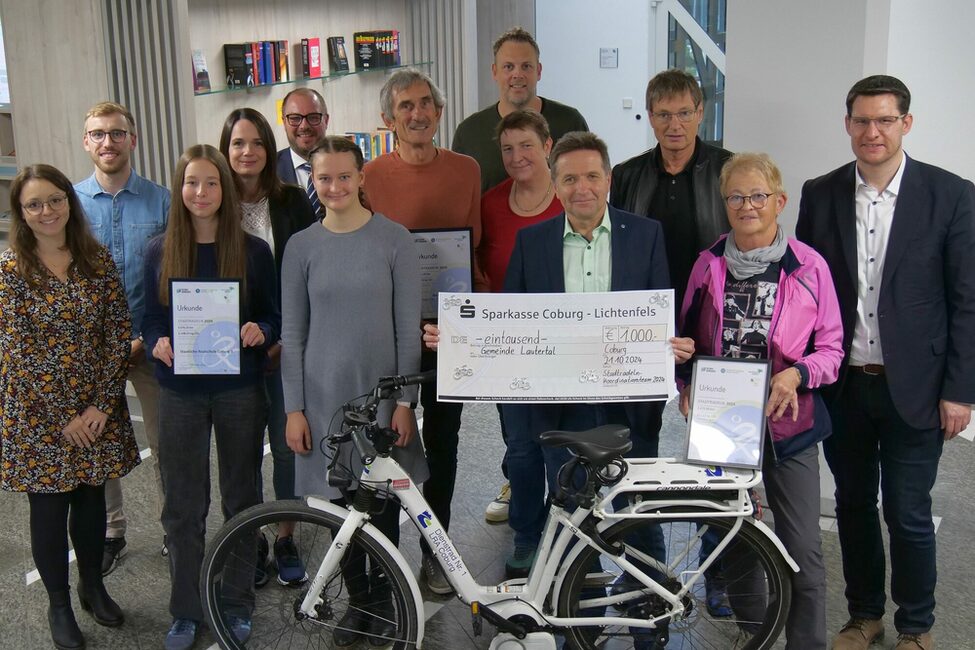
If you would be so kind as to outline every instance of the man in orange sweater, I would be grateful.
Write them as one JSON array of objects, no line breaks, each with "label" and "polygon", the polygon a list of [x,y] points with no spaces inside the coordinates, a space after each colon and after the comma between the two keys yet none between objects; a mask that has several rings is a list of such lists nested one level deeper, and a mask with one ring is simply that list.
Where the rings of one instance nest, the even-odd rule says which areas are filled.
[{"label": "man in orange sweater", "polygon": [[[480,169],[474,159],[434,145],[434,140],[445,103],[444,95],[427,75],[412,69],[403,69],[391,75],[381,90],[380,99],[383,122],[397,135],[397,150],[372,160],[364,168],[366,197],[370,208],[410,229],[447,228],[473,228],[473,246],[479,243],[481,227],[480,214]],[[450,520],[450,507],[456,479],[458,438],[463,404],[437,402],[435,386],[424,385],[420,393],[423,415],[422,435],[431,477],[423,486],[424,494],[437,518],[446,530]],[[440,594],[453,592],[440,566],[424,541],[423,546],[423,571],[431,591]],[[421,370],[436,369],[436,352],[424,350],[421,362]],[[486,282],[475,267],[474,278],[476,290],[486,290]]]}]

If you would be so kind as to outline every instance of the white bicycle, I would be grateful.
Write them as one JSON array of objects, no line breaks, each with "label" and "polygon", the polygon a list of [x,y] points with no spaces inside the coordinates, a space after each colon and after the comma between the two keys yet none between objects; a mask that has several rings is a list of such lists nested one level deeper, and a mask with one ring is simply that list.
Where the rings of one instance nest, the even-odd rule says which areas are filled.
[{"label": "white bicycle", "polygon": [[[328,440],[334,451],[351,438],[364,466],[348,510],[321,498],[270,502],[248,509],[226,523],[209,547],[202,570],[201,587],[208,623],[223,648],[335,648],[357,643],[361,647],[421,648],[424,642],[423,599],[411,566],[400,552],[369,520],[377,508],[402,506],[435,553],[459,599],[471,607],[473,634],[481,635],[483,620],[498,629],[490,648],[645,650],[661,648],[765,649],[772,646],[785,622],[790,602],[790,572],[799,570],[771,529],[754,518],[749,489],[761,481],[760,472],[732,472],[687,465],[670,459],[622,460],[630,445],[627,428],[607,426],[584,432],[549,432],[541,436],[543,444],[568,448],[573,457],[563,468],[534,564],[528,577],[485,586],[477,582],[418,488],[389,454],[397,435],[375,422],[379,401],[396,397],[401,388],[433,378],[430,374],[382,379],[371,394],[345,406],[343,431]],[[312,578],[300,586],[253,588],[257,536],[265,530],[273,534],[281,522],[297,522],[293,536]],[[733,615],[712,617],[705,604],[705,570],[719,566]],[[241,615],[252,620],[252,632],[242,643],[231,631]],[[646,539],[662,539],[665,557],[652,557]],[[341,475],[340,454],[334,453],[330,476]],[[616,512],[610,503],[622,494],[630,505]],[[352,620],[359,635],[333,637],[337,630],[348,631]]]}]

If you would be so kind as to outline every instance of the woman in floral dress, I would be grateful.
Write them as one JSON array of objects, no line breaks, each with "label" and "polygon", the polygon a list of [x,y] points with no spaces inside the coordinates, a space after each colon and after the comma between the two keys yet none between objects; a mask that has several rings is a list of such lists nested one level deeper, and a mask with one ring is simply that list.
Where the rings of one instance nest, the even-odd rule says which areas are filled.
[{"label": "woman in floral dress", "polygon": [[24,168],[11,183],[11,248],[0,255],[0,403],[3,415],[0,427],[0,488],[28,493],[32,555],[49,597],[48,619],[56,648],[83,648],[85,642],[71,609],[68,579],[68,533],[76,553],[80,577],[78,588],[80,603],[101,625],[116,626],[123,624],[123,612],[107,593],[102,581],[101,564],[105,535],[104,481],[125,475],[140,462],[124,395],[129,349],[129,312],[121,280],[109,254],[90,234],[84,214],[70,182],[60,171],[46,164]]}]

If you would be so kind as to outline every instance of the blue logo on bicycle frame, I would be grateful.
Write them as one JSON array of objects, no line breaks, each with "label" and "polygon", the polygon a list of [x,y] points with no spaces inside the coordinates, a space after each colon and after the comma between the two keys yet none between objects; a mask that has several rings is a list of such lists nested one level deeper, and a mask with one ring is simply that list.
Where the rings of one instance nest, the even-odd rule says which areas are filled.
[{"label": "blue logo on bicycle frame", "polygon": [[706,475],[712,477],[718,477],[722,476],[723,472],[722,468],[719,466],[706,466],[705,471]]},{"label": "blue logo on bicycle frame", "polygon": [[422,528],[427,528],[429,524],[432,520],[432,516],[428,511],[424,511],[417,516],[418,521]]}]

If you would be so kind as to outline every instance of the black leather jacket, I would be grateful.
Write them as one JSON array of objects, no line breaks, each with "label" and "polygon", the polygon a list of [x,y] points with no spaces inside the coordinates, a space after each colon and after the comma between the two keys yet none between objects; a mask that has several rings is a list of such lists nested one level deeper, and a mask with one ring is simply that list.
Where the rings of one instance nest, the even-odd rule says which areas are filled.
[{"label": "black leather jacket", "polygon": [[[706,144],[698,137],[696,141],[696,159],[692,174],[693,189],[698,235],[697,250],[709,247],[721,234],[727,233],[730,229],[719,186],[719,177],[722,166],[732,154],[726,150]],[[648,215],[652,199],[658,183],[659,171],[656,148],[651,149],[615,166],[612,171],[611,191],[609,201],[614,207],[643,216]]]}]

